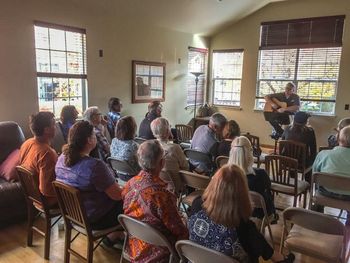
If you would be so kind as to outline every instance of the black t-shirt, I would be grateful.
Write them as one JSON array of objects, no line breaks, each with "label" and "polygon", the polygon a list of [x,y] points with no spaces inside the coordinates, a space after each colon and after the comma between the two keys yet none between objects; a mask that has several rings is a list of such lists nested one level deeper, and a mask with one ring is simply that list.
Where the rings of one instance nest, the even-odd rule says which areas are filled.
[{"label": "black t-shirt", "polygon": [[278,99],[281,102],[285,102],[287,103],[287,107],[294,106],[300,106],[300,99],[298,95],[293,93],[287,98],[285,94],[285,92],[280,93],[270,94],[269,96],[271,99],[274,98]]}]

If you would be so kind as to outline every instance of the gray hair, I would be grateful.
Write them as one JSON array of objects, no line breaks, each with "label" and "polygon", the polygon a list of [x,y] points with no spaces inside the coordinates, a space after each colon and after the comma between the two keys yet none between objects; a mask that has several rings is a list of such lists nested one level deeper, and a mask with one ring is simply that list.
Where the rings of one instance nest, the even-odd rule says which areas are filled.
[{"label": "gray hair", "polygon": [[223,128],[226,125],[227,121],[226,117],[220,113],[217,113],[213,114],[210,118],[210,123],[216,125],[214,126],[219,127]]},{"label": "gray hair", "polygon": [[90,122],[90,124],[93,116],[93,115],[100,114],[100,112],[97,106],[92,106],[88,108],[87,108],[83,114],[83,119]]},{"label": "gray hair", "polygon": [[228,163],[230,164],[234,164],[238,166],[243,170],[246,175],[249,174],[255,174],[255,172],[253,168],[254,160],[253,153],[253,149],[251,143],[247,137],[243,136],[239,136],[234,139],[231,145],[231,149]]},{"label": "gray hair", "polygon": [[158,117],[160,118],[157,118],[151,122],[151,129],[154,136],[158,139],[165,140],[169,138],[170,128],[168,120],[162,117]]},{"label": "gray hair", "polygon": [[350,125],[350,118],[345,118],[341,119],[338,123],[337,127],[338,131],[339,131],[345,127],[349,125]]},{"label": "gray hair", "polygon": [[347,126],[342,129],[341,130],[339,134],[339,145],[345,147],[350,147],[350,126]]},{"label": "gray hair", "polygon": [[160,144],[157,140],[147,140],[140,145],[137,152],[138,161],[141,168],[145,171],[151,171],[155,169],[159,165],[160,165],[161,158],[162,158],[164,154],[164,150]]}]

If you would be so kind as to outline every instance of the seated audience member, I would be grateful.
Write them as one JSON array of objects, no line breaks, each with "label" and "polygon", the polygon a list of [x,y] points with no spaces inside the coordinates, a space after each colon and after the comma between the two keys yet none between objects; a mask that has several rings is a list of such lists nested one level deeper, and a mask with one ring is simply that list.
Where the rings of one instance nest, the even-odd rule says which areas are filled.
[{"label": "seated audience member", "polygon": [[148,106],[148,113],[146,113],[145,117],[140,124],[139,131],[139,137],[146,139],[146,140],[151,139],[155,139],[151,130],[151,129],[150,125],[153,120],[159,117],[161,117],[162,107],[161,103],[158,101],[152,101]]},{"label": "seated audience member", "polygon": [[211,180],[202,197],[195,199],[191,211],[192,214],[189,219],[188,226],[190,235],[189,239],[205,247],[218,251],[234,258],[241,262],[259,262],[258,258],[261,256],[265,261],[269,259],[275,262],[293,262],[294,258],[294,254],[289,254],[285,261],[283,255],[273,250],[273,249],[258,230],[253,222],[249,220],[252,208],[250,203],[246,178],[242,170],[237,165],[225,165],[217,171]]},{"label": "seated audience member", "polygon": [[[219,113],[214,113],[210,118],[208,125],[202,125],[197,128],[194,133],[191,143],[191,148],[198,151],[208,154],[214,159],[218,156],[218,147],[219,143],[218,138],[221,138],[223,130],[228,120],[223,115]],[[200,163],[190,159],[191,164],[194,166],[196,171],[202,173],[210,173],[213,167],[213,163]]]},{"label": "seated audience member", "polygon": [[350,125],[350,118],[343,118],[343,119],[339,121],[336,130],[335,128],[336,132],[335,136],[334,134],[333,134],[328,137],[328,146],[334,148],[332,147],[338,146],[338,138],[340,130],[346,126]]},{"label": "seated audience member", "polygon": [[78,112],[74,105],[66,105],[61,109],[60,119],[56,124],[56,131],[55,136],[51,142],[51,146],[55,149],[57,153],[61,153],[62,151],[62,146],[67,143],[67,140],[68,132],[72,125],[75,123],[79,113]]},{"label": "seated audience member", "polygon": [[171,134],[169,122],[164,118],[160,117],[152,121],[151,125],[151,129],[154,135],[160,143],[165,153],[164,160],[165,158],[165,164],[161,174],[161,178],[169,184],[169,190],[174,191],[175,187],[180,188],[181,186],[181,181],[178,174],[179,170],[189,170],[189,164],[181,148],[178,144],[174,144],[169,142],[169,137],[171,137]]},{"label": "seated audience member", "polygon": [[[264,169],[257,168],[253,168],[254,160],[253,153],[253,149],[249,139],[244,136],[239,136],[234,139],[232,143],[232,148],[230,152],[229,164],[234,164],[240,167],[243,171],[247,177],[248,184],[249,190],[257,192],[263,196],[266,204],[267,211],[269,215],[276,215],[276,213],[272,195],[271,192],[271,182],[269,177]],[[253,211],[253,215],[259,218],[263,218],[264,215],[262,209],[257,209]]]},{"label": "seated audience member", "polygon": [[23,143],[20,149],[20,165],[26,168],[35,174],[39,179],[39,187],[40,191],[47,201],[49,205],[53,205],[57,203],[56,196],[52,184],[56,177],[55,174],[55,167],[57,160],[57,154],[54,149],[50,147],[50,141],[55,137],[55,117],[53,113],[43,111],[30,116],[30,129],[34,137],[27,140]]},{"label": "seated audience member", "polygon": [[[148,140],[140,145],[138,151],[138,160],[142,170],[139,174],[128,181],[124,188],[122,193],[123,199],[124,214],[148,224],[160,231],[164,236],[168,238],[169,242],[174,245],[177,240],[188,239],[188,232],[177,210],[176,199],[175,195],[166,190],[166,184],[158,177],[164,165],[164,152],[160,144],[157,140]],[[126,246],[126,250],[130,257],[131,262],[168,262],[169,258],[169,253],[168,249],[164,247],[151,245],[135,238],[130,237]]]},{"label": "seated audience member", "polygon": [[[311,166],[315,159],[317,151],[315,133],[312,127],[307,126],[307,121],[310,116],[308,113],[299,111],[295,115],[293,123],[294,124],[287,126],[282,135],[282,140],[290,140],[303,143],[306,145],[306,166]],[[311,179],[311,172],[305,175],[305,178],[309,183]]]},{"label": "seated audience member", "polygon": [[115,131],[115,137],[112,141],[110,151],[111,149],[111,157],[128,162],[129,165],[134,169],[136,173],[128,175],[120,174],[118,175],[120,179],[124,182],[128,181],[130,179],[140,171],[140,168],[138,164],[137,155],[138,144],[134,140],[136,132],[137,126],[135,120],[132,116],[125,116],[120,119],[117,124]]},{"label": "seated audience member", "polygon": [[56,166],[56,180],[74,187],[80,190],[83,203],[87,212],[87,216],[92,228],[97,230],[111,227],[118,224],[117,216],[122,213],[121,189],[115,181],[113,174],[104,162],[98,159],[89,156],[90,152],[96,147],[97,139],[94,131],[94,127],[86,121],[79,121],[70,128],[68,139],[68,143],[63,147],[63,152],[58,159]]},{"label": "seated audience member", "polygon": [[121,113],[122,104],[119,98],[118,98],[113,97],[109,99],[108,105],[109,111],[107,115],[107,128],[111,138],[113,139],[115,135],[115,128],[118,121],[121,117],[120,111]]},{"label": "seated audience member", "polygon": [[[331,150],[324,150],[318,153],[318,154],[313,165],[313,172],[322,172],[334,174],[347,177],[350,179],[350,126],[346,126],[340,130],[339,135],[338,141],[339,145],[335,147]],[[321,194],[327,196],[338,199],[350,201],[350,191],[340,191],[336,189],[326,189],[320,186],[319,190]],[[350,226],[350,212],[348,211],[346,224]],[[323,210],[323,207],[319,207],[319,209]]]},{"label": "seated audience member", "polygon": [[233,120],[231,120],[227,122],[223,131],[223,140],[219,143],[218,150],[218,156],[229,156],[231,148],[231,144],[234,139],[238,136],[240,136],[240,128],[237,122]]},{"label": "seated audience member", "polygon": [[92,126],[93,124],[95,134],[97,138],[97,147],[91,152],[91,156],[101,159],[105,161],[110,154],[110,145],[107,138],[106,137],[106,121],[102,118],[102,114],[96,106],[92,106],[92,107],[87,108],[83,115],[84,119],[84,120],[88,121]]}]

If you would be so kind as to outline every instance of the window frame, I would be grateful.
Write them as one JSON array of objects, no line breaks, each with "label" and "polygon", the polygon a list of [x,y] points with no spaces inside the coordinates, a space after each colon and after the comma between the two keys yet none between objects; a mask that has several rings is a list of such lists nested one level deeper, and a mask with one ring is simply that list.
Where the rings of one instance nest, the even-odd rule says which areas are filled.
[{"label": "window frame", "polygon": [[[223,107],[236,108],[240,109],[241,108],[242,88],[243,71],[244,55],[244,49],[220,49],[216,50],[213,50],[212,53],[212,100],[212,104],[218,107]],[[242,53],[242,73],[241,78],[215,78],[214,75],[214,53]],[[239,80],[241,81],[240,85],[239,96],[239,105],[216,104],[214,102],[215,100],[215,80]]]},{"label": "window frame", "polygon": [[[35,51],[36,75],[37,87],[37,96],[39,109],[40,111],[40,100],[41,98],[39,92],[39,78],[46,78],[51,79],[51,83],[54,83],[53,79],[67,79],[68,84],[71,79],[77,80],[81,80],[81,95],[77,96],[71,96],[69,93],[67,99],[68,97],[67,105],[71,105],[71,98],[81,99],[82,103],[81,105],[83,112],[87,107],[87,91],[88,87],[87,82],[87,59],[86,34],[86,30],[81,28],[40,21],[35,20],[33,26],[34,24],[34,37],[35,43],[34,47]],[[81,42],[81,52],[76,53],[81,53],[82,59],[82,70],[83,74],[53,72],[51,67],[52,63],[51,56],[51,51],[57,51],[51,48],[50,43],[47,49],[45,48],[37,48],[36,43],[35,27],[40,27],[48,29],[60,30],[64,32],[65,36],[65,50],[56,50],[65,53],[66,65],[67,70],[68,68],[67,64],[68,62],[68,52],[72,52],[67,49],[67,45],[66,32],[78,33],[83,35],[83,39]],[[38,71],[37,63],[38,58],[37,55],[37,50],[44,50],[49,52],[49,72]],[[61,99],[66,97],[52,97],[51,101],[53,106],[52,105],[52,110],[57,118],[61,112],[55,112],[55,98]]]}]

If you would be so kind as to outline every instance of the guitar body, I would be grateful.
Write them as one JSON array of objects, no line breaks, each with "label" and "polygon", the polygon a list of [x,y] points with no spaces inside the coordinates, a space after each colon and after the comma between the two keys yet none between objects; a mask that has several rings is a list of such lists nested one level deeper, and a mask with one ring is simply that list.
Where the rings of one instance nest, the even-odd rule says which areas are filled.
[{"label": "guitar body", "polygon": [[287,108],[287,103],[285,102],[281,102],[277,99],[275,98],[270,99],[272,100],[274,104],[278,105],[278,107],[277,108],[273,108],[271,104],[272,103],[266,102],[264,108],[264,112],[275,112],[280,108]]}]

